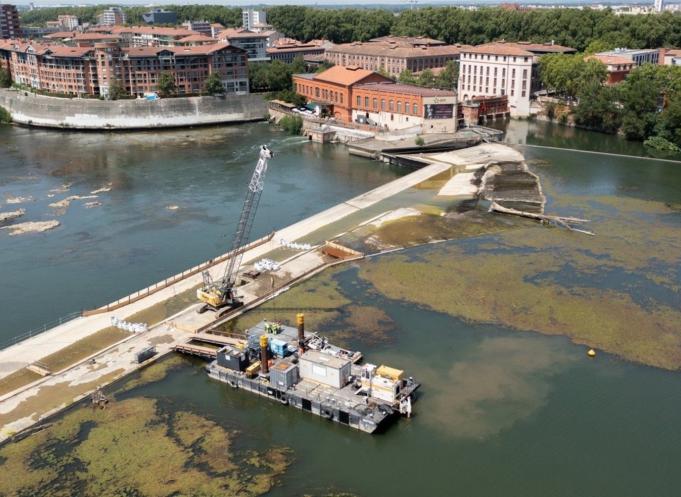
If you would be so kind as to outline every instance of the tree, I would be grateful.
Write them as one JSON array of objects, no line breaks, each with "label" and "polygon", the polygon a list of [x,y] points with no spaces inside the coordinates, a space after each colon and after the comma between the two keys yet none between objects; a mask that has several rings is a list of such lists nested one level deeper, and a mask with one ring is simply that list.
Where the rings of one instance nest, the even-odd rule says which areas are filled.
[{"label": "tree", "polygon": [[435,79],[435,87],[445,90],[455,90],[457,86],[458,80],[458,67],[454,61],[448,61],[446,64],[444,69],[440,72]]},{"label": "tree", "polygon": [[157,86],[160,96],[165,98],[171,96],[175,94],[177,89],[174,76],[171,73],[165,72],[160,75]]},{"label": "tree", "polygon": [[204,92],[211,95],[223,94],[225,90],[221,79],[218,73],[213,72],[206,79],[204,83]]},{"label": "tree", "polygon": [[398,78],[398,82],[405,84],[412,84],[410,85],[416,84],[417,79],[416,78],[413,73],[413,72],[408,69],[404,69],[400,74]]},{"label": "tree", "polygon": [[291,88],[292,80],[292,65],[286,64],[280,61],[275,60],[270,63],[249,63],[249,75],[251,82],[251,88],[255,91],[279,91]]},{"label": "tree", "polygon": [[676,94],[671,97],[659,118],[656,128],[657,133],[662,137],[680,147],[681,147],[681,96]]},{"label": "tree", "polygon": [[11,76],[8,70],[4,69],[5,68],[0,67],[0,88],[7,88],[11,86],[12,82]]},{"label": "tree", "polygon": [[653,134],[657,119],[658,108],[663,88],[658,67],[651,64],[645,64],[633,70],[622,83],[618,86],[620,103],[622,107],[622,131],[627,139],[634,140],[644,140]]},{"label": "tree", "polygon": [[294,74],[298,74],[306,72],[306,68],[304,60],[302,56],[298,54],[294,59],[290,66],[291,73]]},{"label": "tree", "polygon": [[127,94],[125,87],[122,85],[121,81],[117,79],[113,81],[113,83],[109,86],[108,97],[106,97],[110,100],[117,100],[125,97]]},{"label": "tree", "polygon": [[618,129],[620,125],[620,114],[616,103],[614,90],[598,81],[592,81],[583,85],[579,93],[579,103],[575,109],[575,121],[578,125],[609,133],[615,133]]},{"label": "tree", "polygon": [[432,88],[436,86],[436,81],[435,77],[433,73],[430,69],[426,69],[421,71],[418,76],[416,82],[417,86]]}]

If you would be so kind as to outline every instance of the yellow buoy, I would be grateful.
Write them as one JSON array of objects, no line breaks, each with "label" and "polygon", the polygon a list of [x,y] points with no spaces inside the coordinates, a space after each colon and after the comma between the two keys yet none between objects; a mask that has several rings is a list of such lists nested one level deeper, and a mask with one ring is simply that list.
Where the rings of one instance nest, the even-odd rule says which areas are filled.
[{"label": "yellow buoy", "polygon": [[588,357],[593,358],[597,357],[596,356],[596,351],[592,348],[587,351],[587,353]]}]

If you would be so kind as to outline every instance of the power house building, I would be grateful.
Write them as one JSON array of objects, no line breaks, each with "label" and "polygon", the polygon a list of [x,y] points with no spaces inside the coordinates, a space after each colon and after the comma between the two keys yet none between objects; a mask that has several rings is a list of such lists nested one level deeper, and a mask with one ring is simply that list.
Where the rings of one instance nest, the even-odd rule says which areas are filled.
[{"label": "power house building", "polygon": [[397,130],[420,126],[423,133],[435,133],[452,132],[456,131],[457,115],[456,93],[395,83],[390,79],[372,71],[355,67],[335,66],[319,74],[299,74],[293,76],[296,91],[312,104],[324,108],[339,121],[345,123],[365,124],[388,130]]}]

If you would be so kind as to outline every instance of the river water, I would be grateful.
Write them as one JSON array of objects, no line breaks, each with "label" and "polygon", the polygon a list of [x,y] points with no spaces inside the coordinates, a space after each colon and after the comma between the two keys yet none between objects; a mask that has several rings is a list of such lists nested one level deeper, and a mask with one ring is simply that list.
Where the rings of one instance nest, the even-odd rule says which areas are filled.
[{"label": "river water", "polygon": [[[681,457],[681,378],[672,371],[679,343],[665,335],[662,349],[645,348],[658,337],[632,335],[631,340],[641,340],[640,350],[631,350],[605,336],[579,331],[580,321],[615,327],[624,308],[634,328],[640,316],[651,318],[664,306],[658,329],[681,328],[674,312],[681,307],[678,246],[681,239],[681,164],[521,146],[532,168],[541,176],[550,211],[593,217],[596,240],[559,238],[560,244],[546,244],[544,237],[564,237],[563,231],[534,228],[419,248],[337,271],[330,277],[345,304],[382,311],[382,335],[348,333],[348,320],[333,318],[324,329],[350,346],[361,348],[369,361],[401,367],[424,383],[412,419],[399,421],[383,434],[371,437],[210,381],[195,361],[186,361],[161,380],[138,387],[122,396],[160,399],[167,409],[189,409],[241,434],[243,444],[261,448],[284,446],[292,448],[292,463],[270,494],[274,496],[315,495],[343,492],[366,496],[450,495],[532,497],[677,495],[681,484],[678,461]],[[342,147],[319,146],[283,136],[261,124],[240,127],[139,135],[66,134],[0,127],[0,196],[32,196],[35,201],[25,204],[28,219],[60,219],[62,227],[42,234],[11,237],[0,231],[1,297],[5,311],[0,316],[0,332],[9,335],[84,306],[100,304],[224,251],[258,144],[268,141],[276,153],[255,227],[256,235],[289,223],[402,174],[377,163],[349,157]],[[482,300],[478,308],[433,301],[418,305],[380,276],[385,263],[399,280],[401,268],[432,260],[454,277],[458,256],[461,274],[467,275],[466,260],[482,253],[526,270],[517,275],[474,258],[486,280],[459,297]],[[512,122],[507,139],[517,144],[575,148],[648,156],[644,147],[603,135],[538,123]],[[63,183],[73,183],[70,194],[84,195],[110,182],[113,190],[100,194],[101,206],[87,210],[76,200],[65,213],[56,217],[45,194]],[[567,318],[556,309],[545,321],[532,318],[544,312],[540,297],[529,306],[523,283],[536,287],[530,297],[571,295]],[[483,310],[504,306],[496,287],[518,293],[520,312],[485,314]],[[617,352],[588,360],[581,344],[588,336]],[[522,264],[529,258],[548,267],[530,275]],[[638,237],[633,232],[651,225],[662,228]],[[503,279],[509,274],[519,277],[516,286],[505,287]],[[568,240],[578,240],[573,252],[562,252]],[[434,283],[428,292],[452,291]],[[629,227],[619,239],[611,230]],[[651,251],[654,263],[639,256]]]}]

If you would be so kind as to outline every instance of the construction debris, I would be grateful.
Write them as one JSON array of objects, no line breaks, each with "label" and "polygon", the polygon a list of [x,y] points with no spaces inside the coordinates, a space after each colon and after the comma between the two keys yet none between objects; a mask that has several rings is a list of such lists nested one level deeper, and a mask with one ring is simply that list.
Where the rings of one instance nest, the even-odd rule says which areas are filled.
[{"label": "construction debris", "polygon": [[496,212],[520,216],[538,220],[545,222],[550,222],[568,229],[574,231],[593,236],[595,234],[589,231],[573,227],[571,224],[576,224],[590,222],[590,220],[572,217],[567,217],[541,214],[523,211],[504,207],[495,202],[492,202],[489,209],[490,212]]}]

